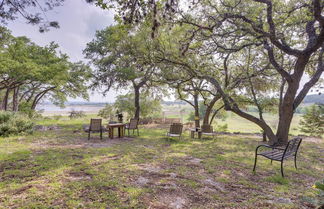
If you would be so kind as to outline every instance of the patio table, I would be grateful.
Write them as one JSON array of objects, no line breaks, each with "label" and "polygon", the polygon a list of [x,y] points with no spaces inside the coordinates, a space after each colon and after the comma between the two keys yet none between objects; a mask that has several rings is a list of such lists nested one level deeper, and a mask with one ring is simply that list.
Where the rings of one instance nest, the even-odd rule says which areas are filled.
[{"label": "patio table", "polygon": [[116,123],[112,124],[108,124],[107,127],[109,131],[109,138],[113,139],[114,137],[114,129],[117,128],[118,130],[118,138],[120,138],[124,137],[124,132],[125,124],[121,123]]},{"label": "patio table", "polygon": [[198,129],[194,128],[190,128],[189,130],[191,133],[191,138],[195,138],[195,133],[197,133],[199,140],[201,137],[201,129],[200,128]]}]

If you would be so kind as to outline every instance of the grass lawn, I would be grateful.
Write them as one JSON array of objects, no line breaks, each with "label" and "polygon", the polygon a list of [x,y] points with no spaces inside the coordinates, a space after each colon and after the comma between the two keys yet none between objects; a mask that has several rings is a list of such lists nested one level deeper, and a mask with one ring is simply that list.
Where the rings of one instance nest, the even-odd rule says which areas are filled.
[{"label": "grass lawn", "polygon": [[215,140],[209,139],[190,139],[187,132],[182,140],[169,140],[164,137],[166,130],[158,129],[140,129],[141,137],[108,140],[106,133],[104,140],[100,140],[98,134],[88,142],[86,133],[80,131],[80,125],[89,119],[75,120],[68,120],[62,119],[57,121],[45,120],[40,123],[48,126],[53,123],[60,125],[61,129],[57,130],[37,132],[30,136],[0,138],[0,208],[310,208],[314,207],[303,199],[316,196],[316,190],[312,187],[315,182],[323,179],[324,167],[324,145],[322,139],[307,138],[303,141],[298,159],[299,170],[294,170],[293,161],[286,161],[285,168],[286,179],[280,178],[280,166],[275,161],[272,166],[269,160],[260,158],[256,174],[252,173],[255,147],[259,144],[260,139],[254,136],[245,136],[219,135]]}]

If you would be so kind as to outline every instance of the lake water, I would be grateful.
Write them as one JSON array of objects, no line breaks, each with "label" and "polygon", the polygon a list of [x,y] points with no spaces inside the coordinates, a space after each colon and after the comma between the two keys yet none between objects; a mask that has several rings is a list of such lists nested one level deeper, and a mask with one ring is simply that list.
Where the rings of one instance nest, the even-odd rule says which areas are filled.
[{"label": "lake water", "polygon": [[104,108],[105,104],[87,105],[81,105],[83,104],[77,105],[66,105],[65,108],[61,108],[52,104],[42,104],[44,105],[39,105],[37,108],[37,110],[42,112],[43,115],[67,115],[73,110],[78,111],[82,111],[88,114],[97,114],[99,111],[100,110]]}]

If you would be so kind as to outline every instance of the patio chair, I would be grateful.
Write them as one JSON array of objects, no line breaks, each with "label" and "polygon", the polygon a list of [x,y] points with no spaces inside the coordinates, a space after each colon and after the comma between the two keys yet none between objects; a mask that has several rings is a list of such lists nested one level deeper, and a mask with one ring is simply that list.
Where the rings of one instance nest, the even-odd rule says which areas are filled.
[{"label": "patio chair", "polygon": [[133,130],[133,136],[134,134],[135,129],[137,130],[137,134],[139,137],[139,133],[138,124],[139,120],[135,118],[129,120],[131,121],[127,124],[126,125],[124,131],[125,129],[125,133],[127,128],[128,132],[128,136],[130,136],[130,130]]},{"label": "patio chair", "polygon": [[[267,145],[260,145],[256,148],[255,155],[255,161],[253,171],[257,170],[256,169],[257,157],[259,155],[267,158],[271,160],[271,165],[273,160],[276,161],[280,161],[281,163],[281,173],[282,177],[284,177],[283,166],[283,161],[289,158],[294,157],[294,161],[295,167],[297,170],[297,165],[296,163],[298,150],[302,141],[302,138],[299,137],[292,139],[287,143],[286,147],[280,147],[272,145],[273,146]],[[259,148],[264,147],[272,150],[270,150],[258,153],[259,149]]]},{"label": "patio chair", "polygon": [[183,125],[182,123],[174,123],[170,125],[170,129],[168,133],[166,135],[169,137],[179,137],[180,140],[181,138],[182,133]]},{"label": "patio chair", "polygon": [[109,131],[104,127],[102,125],[102,119],[91,119],[90,121],[90,125],[88,126],[84,126],[84,131],[88,133],[88,140],[90,140],[90,136],[91,132],[96,133],[100,133],[100,139],[102,139],[102,133],[106,131]]},{"label": "patio chair", "polygon": [[207,124],[203,124],[201,127],[201,133],[199,134],[203,135],[212,136],[213,138],[214,140],[214,137],[217,135],[215,134],[217,133],[213,132],[213,128],[212,126]]}]

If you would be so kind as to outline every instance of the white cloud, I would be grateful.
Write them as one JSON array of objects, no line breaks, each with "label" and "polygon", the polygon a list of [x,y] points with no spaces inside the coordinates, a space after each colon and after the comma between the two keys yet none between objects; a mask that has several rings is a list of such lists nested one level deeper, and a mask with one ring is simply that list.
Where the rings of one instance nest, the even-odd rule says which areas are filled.
[{"label": "white cloud", "polygon": [[[42,33],[38,32],[38,26],[34,26],[25,23],[25,20],[21,18],[9,23],[8,26],[14,36],[25,36],[29,38],[37,44],[43,46],[48,44],[53,41],[59,44],[60,48],[59,50],[69,55],[71,61],[75,62],[81,60],[87,62],[84,58],[82,52],[85,48],[87,43],[93,39],[96,31],[104,28],[114,23],[114,16],[112,11],[103,10],[93,5],[87,3],[83,0],[66,0],[64,6],[56,8],[55,10],[49,12],[47,16],[49,20],[55,20],[59,22],[60,28],[58,29],[52,29],[48,32]],[[96,92],[90,94],[90,101],[99,102],[111,102],[115,100],[116,92],[112,91],[104,97],[100,94]],[[82,99],[78,98],[76,99],[71,99],[71,101],[79,101]]]}]

